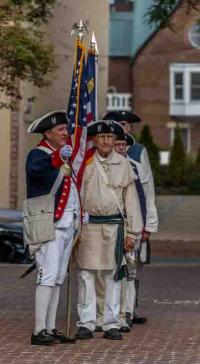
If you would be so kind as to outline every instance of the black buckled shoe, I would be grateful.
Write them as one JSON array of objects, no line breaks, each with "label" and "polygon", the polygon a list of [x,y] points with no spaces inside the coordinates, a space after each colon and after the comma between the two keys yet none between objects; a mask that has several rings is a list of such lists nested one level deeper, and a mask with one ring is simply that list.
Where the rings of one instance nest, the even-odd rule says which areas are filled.
[{"label": "black buckled shoe", "polygon": [[131,326],[132,328],[133,322],[131,316],[131,314],[127,312],[126,313],[126,322],[130,328]]},{"label": "black buckled shoe", "polygon": [[91,332],[88,328],[81,326],[78,328],[78,332],[77,330],[75,337],[76,335],[76,339],[82,340],[85,339],[89,339],[93,338],[93,335],[92,330]]},{"label": "black buckled shoe", "polygon": [[119,330],[121,333],[129,333],[131,331],[129,327],[130,326],[124,326],[126,325],[122,326],[121,326]]},{"label": "black buckled shoe", "polygon": [[133,319],[132,318],[132,323],[135,324],[141,324],[139,325],[144,324],[149,320],[145,317],[139,317],[135,315]]},{"label": "black buckled shoe", "polygon": [[95,332],[100,333],[98,332],[103,332],[103,330],[101,326],[96,326],[95,328]]},{"label": "black buckled shoe", "polygon": [[76,341],[76,339],[75,338],[71,338],[66,336],[62,333],[57,330],[58,329],[53,329],[51,335],[53,337],[59,340],[61,344],[62,343],[75,343]]},{"label": "black buckled shoe", "polygon": [[53,335],[47,333],[45,329],[44,329],[37,334],[38,335],[32,334],[31,339],[31,345],[51,345],[58,344],[61,342],[56,338],[52,336]]},{"label": "black buckled shoe", "polygon": [[120,332],[117,328],[113,328],[109,330],[104,332],[103,337],[103,338],[107,339],[116,340],[123,340],[123,338]]}]

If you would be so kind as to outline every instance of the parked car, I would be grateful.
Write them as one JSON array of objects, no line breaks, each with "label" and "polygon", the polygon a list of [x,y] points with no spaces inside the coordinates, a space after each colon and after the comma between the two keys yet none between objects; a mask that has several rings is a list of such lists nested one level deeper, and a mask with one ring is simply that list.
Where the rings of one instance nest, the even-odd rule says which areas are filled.
[{"label": "parked car", "polygon": [[24,246],[23,237],[22,214],[20,211],[11,210],[7,209],[0,209],[0,262],[17,263],[31,263],[32,261],[29,255],[28,250]]}]

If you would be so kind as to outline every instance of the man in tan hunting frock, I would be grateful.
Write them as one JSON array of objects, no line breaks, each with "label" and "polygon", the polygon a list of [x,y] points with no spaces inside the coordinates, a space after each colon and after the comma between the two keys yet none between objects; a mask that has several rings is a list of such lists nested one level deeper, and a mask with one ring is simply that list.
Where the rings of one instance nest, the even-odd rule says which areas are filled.
[{"label": "man in tan hunting frock", "polygon": [[[79,339],[87,339],[92,338],[96,323],[96,305],[95,276],[99,270],[105,279],[105,299],[103,323],[103,338],[117,340],[121,340],[119,315],[120,307],[120,302],[121,280],[126,274],[126,268],[124,258],[124,252],[130,252],[134,248],[134,244],[140,235],[143,227],[141,211],[134,181],[135,177],[132,169],[128,161],[113,150],[117,125],[112,120],[94,122],[88,129],[89,136],[92,136],[96,147],[96,151],[90,161],[88,160],[84,173],[82,187],[82,204],[84,212],[89,213],[89,223],[82,226],[81,241],[77,248],[76,257],[79,270],[78,275],[78,307],[79,321],[77,322],[78,330],[75,336]],[[124,223],[126,226],[124,231]]]}]

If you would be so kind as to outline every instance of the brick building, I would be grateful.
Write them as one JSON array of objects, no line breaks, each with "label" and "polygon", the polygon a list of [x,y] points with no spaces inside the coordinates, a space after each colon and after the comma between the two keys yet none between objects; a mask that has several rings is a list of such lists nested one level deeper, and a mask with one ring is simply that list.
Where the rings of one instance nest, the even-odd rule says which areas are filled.
[{"label": "brick building", "polygon": [[[175,33],[168,29],[155,29],[148,28],[145,22],[146,31],[141,29],[142,20],[147,9],[148,1],[139,0],[135,0],[135,5],[131,14],[132,22],[128,36],[131,42],[129,40],[129,55],[127,51],[122,54],[114,54],[112,47],[117,42],[110,38],[109,86],[111,91],[115,89],[115,101],[117,98],[117,94],[123,93],[129,95],[131,101],[128,109],[132,109],[141,116],[143,123],[139,126],[134,127],[138,133],[144,123],[149,124],[155,140],[163,149],[169,149],[173,142],[174,136],[174,132],[176,125],[180,126],[182,138],[187,152],[195,154],[200,144],[200,27],[198,23],[199,17],[199,13],[194,10],[186,14],[185,1],[180,3],[171,15],[171,19],[175,26]],[[118,102],[119,108],[123,107],[122,103]],[[113,15],[111,11],[111,24],[113,21]],[[121,17],[119,12],[117,18]]]},{"label": "brick building", "polygon": [[38,136],[29,136],[26,131],[29,124],[35,119],[47,112],[58,109],[65,109],[67,106],[71,83],[72,72],[73,68],[75,39],[70,36],[73,23],[78,22],[80,18],[88,22],[89,34],[85,36],[85,41],[88,46],[94,29],[98,43],[99,55],[99,113],[101,116],[105,113],[108,70],[108,35],[109,11],[108,0],[101,0],[99,3],[92,0],[60,0],[55,7],[53,15],[46,27],[48,41],[54,45],[56,58],[57,69],[53,75],[51,84],[48,88],[40,90],[34,88],[29,84],[21,83],[19,86],[21,91],[22,99],[17,112],[13,113],[7,110],[0,110],[0,181],[0,207],[20,208],[25,195],[25,161],[27,153],[38,141]]}]

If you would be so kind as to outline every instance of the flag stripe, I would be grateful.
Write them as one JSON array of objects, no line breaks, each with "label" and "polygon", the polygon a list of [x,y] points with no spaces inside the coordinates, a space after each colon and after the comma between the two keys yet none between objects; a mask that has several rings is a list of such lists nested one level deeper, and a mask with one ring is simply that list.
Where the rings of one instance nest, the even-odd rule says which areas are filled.
[{"label": "flag stripe", "polygon": [[71,158],[72,166],[76,176],[76,181],[79,189],[81,188],[81,184],[85,161],[86,150],[87,134],[87,123],[92,120],[90,100],[89,99],[87,85],[87,80],[85,62],[85,48],[83,44],[77,42],[77,46],[76,53],[74,69],[73,73],[71,89],[70,98],[69,102],[67,115],[69,120],[69,131],[71,135],[71,141],[73,148],[73,153]]}]

